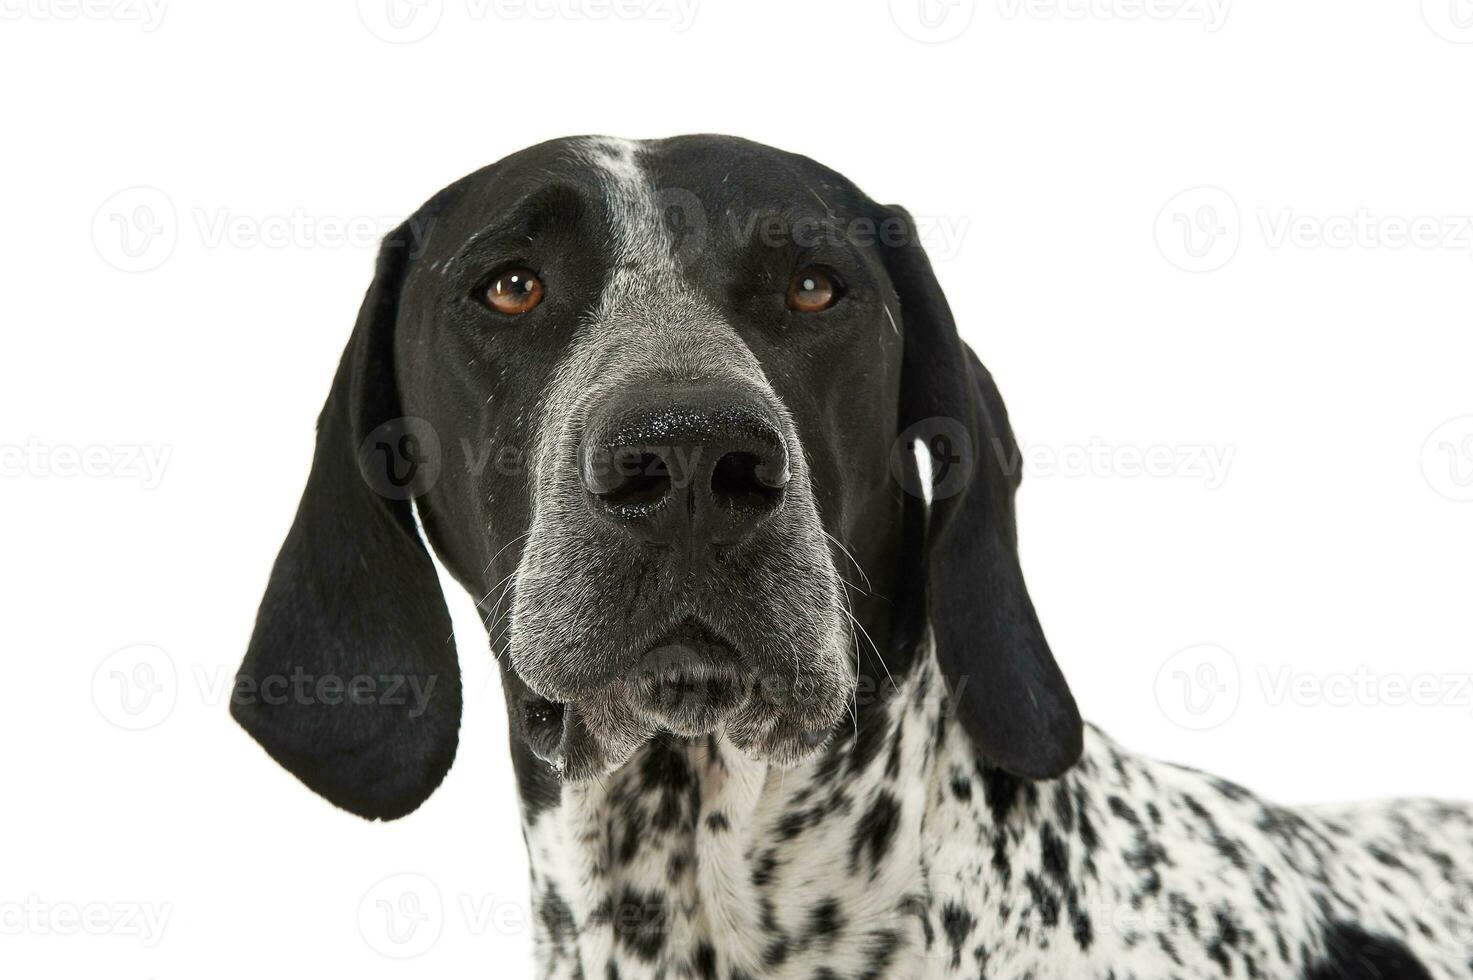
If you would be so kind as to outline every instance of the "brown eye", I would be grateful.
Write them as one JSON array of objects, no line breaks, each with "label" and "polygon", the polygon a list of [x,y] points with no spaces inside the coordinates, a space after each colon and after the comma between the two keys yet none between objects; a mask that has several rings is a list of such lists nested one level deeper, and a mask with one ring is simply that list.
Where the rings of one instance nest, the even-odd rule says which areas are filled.
[{"label": "brown eye", "polygon": [[839,298],[839,286],[834,276],[822,269],[811,267],[800,270],[794,275],[788,287],[787,298],[787,308],[804,313],[817,312],[831,307]]},{"label": "brown eye", "polygon": [[485,298],[490,307],[500,313],[516,315],[529,312],[541,302],[545,288],[535,273],[523,268],[517,268],[500,273],[487,287]]}]

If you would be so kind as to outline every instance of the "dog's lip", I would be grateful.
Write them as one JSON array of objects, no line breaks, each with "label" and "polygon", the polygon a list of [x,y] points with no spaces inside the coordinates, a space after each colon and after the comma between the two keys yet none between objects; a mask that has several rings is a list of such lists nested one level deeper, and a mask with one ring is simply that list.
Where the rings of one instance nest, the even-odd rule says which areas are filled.
[{"label": "dog's lip", "polygon": [[744,701],[746,696],[746,676],[732,647],[709,628],[698,622],[688,620],[656,639],[643,654],[627,676],[631,692],[637,703],[664,727],[681,734],[691,734],[709,730]]},{"label": "dog's lip", "polygon": [[634,672],[639,677],[679,679],[687,677],[698,680],[705,677],[738,672],[740,658],[735,647],[699,620],[687,619],[653,641],[635,665]]}]

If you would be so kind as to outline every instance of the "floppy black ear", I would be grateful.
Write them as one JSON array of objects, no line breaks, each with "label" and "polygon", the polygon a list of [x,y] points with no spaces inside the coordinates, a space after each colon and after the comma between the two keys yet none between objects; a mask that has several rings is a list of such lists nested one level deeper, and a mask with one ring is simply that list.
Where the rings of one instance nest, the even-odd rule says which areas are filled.
[{"label": "floppy black ear", "polygon": [[[298,512],[274,565],[232,697],[232,715],[279,763],[332,803],[366,818],[393,819],[416,809],[440,783],[454,759],[461,711],[461,688],[449,618],[429,555],[417,532],[409,498],[415,492],[413,430],[428,423],[401,419],[393,368],[393,332],[413,236],[407,223],[384,240],[376,271],[318,422],[315,456]],[[407,462],[411,470],[385,473],[383,467]]]},{"label": "floppy black ear", "polygon": [[1002,400],[992,378],[960,336],[909,215],[896,208],[889,220],[903,226],[902,239],[884,250],[888,270],[900,300],[904,335],[899,427],[906,440],[923,441],[932,458],[931,502],[926,532],[929,614],[940,666],[955,694],[962,723],[991,763],[1015,775],[1035,779],[1053,778],[1072,766],[1082,751],[1083,724],[1071,693],[1051,653],[1025,585],[1017,550],[1014,494],[1021,480],[1021,462]]}]

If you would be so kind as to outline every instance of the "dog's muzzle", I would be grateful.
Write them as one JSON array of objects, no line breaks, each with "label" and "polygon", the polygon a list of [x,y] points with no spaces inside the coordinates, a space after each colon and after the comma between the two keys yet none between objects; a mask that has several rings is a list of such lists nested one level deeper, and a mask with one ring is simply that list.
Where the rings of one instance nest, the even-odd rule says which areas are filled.
[{"label": "dog's muzzle", "polygon": [[794,431],[770,393],[736,379],[625,383],[596,402],[568,437],[575,473],[566,470],[544,489],[559,516],[535,528],[518,581],[511,647],[514,668],[542,702],[525,708],[529,740],[535,752],[570,778],[582,778],[619,765],[659,730],[686,737],[722,731],[739,747],[776,759],[796,759],[822,742],[846,705],[853,683],[842,620],[842,601]]}]

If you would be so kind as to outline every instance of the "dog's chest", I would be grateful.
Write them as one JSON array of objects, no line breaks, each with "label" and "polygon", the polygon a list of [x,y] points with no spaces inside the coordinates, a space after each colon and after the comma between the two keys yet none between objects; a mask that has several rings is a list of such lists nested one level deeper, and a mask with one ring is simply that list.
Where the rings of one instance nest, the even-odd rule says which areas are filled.
[{"label": "dog's chest", "polygon": [[1349,926],[1404,944],[1435,978],[1466,976],[1473,957],[1457,905],[1438,901],[1473,863],[1473,813],[1419,802],[1326,816],[1281,810],[1211,776],[1127,757],[1093,731],[1082,760],[1067,778],[1048,784],[1021,783],[979,764],[964,734],[944,718],[934,670],[922,669],[876,721],[817,759],[786,772],[749,759],[718,741],[655,740],[627,765],[599,781],[566,785],[559,805],[527,816],[538,977],[574,980],[934,980],[975,976],[1057,978],[1300,978],[1318,976]]},{"label": "dog's chest", "polygon": [[561,805],[532,819],[528,830],[541,977],[645,977],[776,977],[928,975],[906,964],[936,944],[938,926],[929,903],[928,869],[936,852],[930,779],[935,725],[909,712],[897,712],[865,751],[836,752],[787,771],[747,758],[717,739],[653,741],[631,764],[598,782],[565,788]]}]

